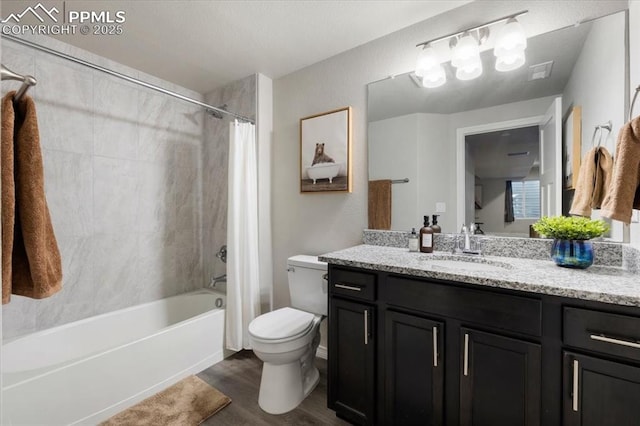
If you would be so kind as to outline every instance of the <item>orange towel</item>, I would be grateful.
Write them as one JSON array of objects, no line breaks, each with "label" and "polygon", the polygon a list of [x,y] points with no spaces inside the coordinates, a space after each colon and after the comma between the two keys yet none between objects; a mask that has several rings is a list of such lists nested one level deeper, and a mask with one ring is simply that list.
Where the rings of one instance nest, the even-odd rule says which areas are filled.
[{"label": "orange towel", "polygon": [[603,147],[594,147],[586,155],[581,165],[572,205],[569,214],[590,217],[592,209],[599,209],[601,206],[611,182],[613,167],[613,160],[607,149]]},{"label": "orange towel", "polygon": [[391,230],[391,217],[392,209],[391,180],[378,180],[374,181],[369,181],[368,192],[368,228],[372,229]]},{"label": "orange towel", "polygon": [[2,217],[2,304],[6,303],[10,300],[11,288],[11,270],[14,233],[15,215],[15,190],[14,167],[14,149],[13,142],[15,117],[12,100],[15,92],[11,92],[4,97],[2,101],[1,120],[1,135],[0,154],[1,176],[1,187],[2,201],[1,200]]},{"label": "orange towel", "polygon": [[640,117],[636,117],[624,125],[619,134],[616,148],[614,172],[612,180],[601,208],[601,216],[621,221],[629,225],[633,209],[640,209]]},{"label": "orange towel", "polygon": [[[61,258],[53,230],[44,192],[44,174],[35,105],[32,99],[26,96],[11,106],[14,93],[9,93],[3,100],[2,130],[11,125],[7,122],[11,114],[7,112],[12,106],[14,110],[13,139],[14,143],[15,211],[15,222],[11,258],[11,293],[38,299],[53,295],[61,289],[62,275]],[[4,297],[7,292],[3,278],[3,303],[9,302],[8,297]],[[4,245],[5,241],[3,237],[3,261],[5,260]],[[4,148],[5,138],[3,133],[2,142]],[[3,193],[3,208],[5,202]]]}]

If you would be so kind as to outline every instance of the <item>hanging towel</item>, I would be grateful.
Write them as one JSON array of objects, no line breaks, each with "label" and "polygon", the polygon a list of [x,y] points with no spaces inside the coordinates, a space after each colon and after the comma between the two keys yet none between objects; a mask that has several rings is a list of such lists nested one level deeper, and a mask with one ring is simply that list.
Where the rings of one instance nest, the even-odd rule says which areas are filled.
[{"label": "hanging towel", "polygon": [[579,172],[573,200],[569,214],[578,216],[591,217],[591,209],[600,209],[611,182],[613,170],[613,160],[607,149],[603,147],[595,147],[588,151],[581,165]]},{"label": "hanging towel", "polygon": [[1,179],[2,239],[2,304],[9,302],[11,291],[11,270],[15,215],[15,190],[14,167],[14,150],[13,141],[15,116],[13,106],[13,96],[16,92],[10,92],[2,99],[1,116],[1,136],[0,155]]},{"label": "hanging towel", "polygon": [[[13,240],[13,249],[11,255],[11,293],[37,299],[48,297],[61,290],[62,277],[61,258],[53,230],[44,192],[44,174],[35,105],[30,97],[26,96],[19,101],[13,103],[14,115],[13,135],[14,147],[15,220]],[[9,93],[3,100],[3,132],[6,123],[4,109],[9,110],[13,93]],[[3,301],[4,303],[5,284],[3,280]],[[2,143],[4,148],[5,141],[3,133]],[[3,262],[6,256],[3,252]],[[3,251],[5,242],[3,238]]]},{"label": "hanging towel", "polygon": [[614,170],[612,180],[601,208],[601,216],[621,221],[627,224],[631,223],[632,209],[640,209],[640,116],[625,124],[619,133],[616,149]]},{"label": "hanging towel", "polygon": [[388,180],[381,180],[369,181],[368,192],[368,228],[371,229],[391,230],[392,197],[391,180],[387,179]]}]

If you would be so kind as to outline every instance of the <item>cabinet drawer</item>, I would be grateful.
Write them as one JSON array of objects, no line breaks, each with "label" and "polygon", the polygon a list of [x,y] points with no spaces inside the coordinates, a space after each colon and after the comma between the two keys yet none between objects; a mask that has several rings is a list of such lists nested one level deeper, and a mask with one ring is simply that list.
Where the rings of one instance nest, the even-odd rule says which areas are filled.
[{"label": "cabinet drawer", "polygon": [[584,309],[564,307],[563,335],[564,343],[568,345],[593,351],[628,358],[640,362],[640,317],[616,314]]},{"label": "cabinet drawer", "polygon": [[376,298],[376,288],[377,274],[350,270],[337,267],[332,267],[330,271],[331,295],[342,295],[369,301],[374,301]]},{"label": "cabinet drawer", "polygon": [[542,330],[541,322],[542,314],[541,300],[527,297],[506,295],[488,290],[480,290],[464,288],[457,286],[395,276],[389,276],[383,289],[383,296],[389,304],[439,315],[447,316],[474,323],[526,334],[534,336],[541,336]]}]

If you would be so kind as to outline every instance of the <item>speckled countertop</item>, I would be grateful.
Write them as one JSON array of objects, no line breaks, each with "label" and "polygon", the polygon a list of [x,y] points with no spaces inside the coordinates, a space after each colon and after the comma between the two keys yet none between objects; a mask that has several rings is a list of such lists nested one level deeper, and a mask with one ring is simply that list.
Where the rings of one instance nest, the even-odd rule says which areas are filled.
[{"label": "speckled countertop", "polygon": [[[329,263],[428,278],[447,280],[492,287],[523,291],[623,305],[640,307],[640,275],[627,271],[620,267],[595,265],[583,270],[558,267],[550,260],[537,260],[507,257],[484,256],[471,260],[458,267],[448,252],[435,252],[434,255],[423,253],[411,253],[405,248],[370,245],[360,245],[342,250],[321,255],[318,259]],[[495,266],[479,266],[476,270],[473,266],[473,262]]]}]

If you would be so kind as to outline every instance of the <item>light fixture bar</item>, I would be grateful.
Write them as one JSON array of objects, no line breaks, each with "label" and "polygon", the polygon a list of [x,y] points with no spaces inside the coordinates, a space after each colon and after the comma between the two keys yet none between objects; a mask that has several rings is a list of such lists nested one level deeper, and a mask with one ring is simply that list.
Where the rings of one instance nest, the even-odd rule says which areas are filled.
[{"label": "light fixture bar", "polygon": [[483,28],[488,27],[495,24],[506,21],[509,19],[518,17],[526,14],[530,11],[525,10],[520,12],[496,19],[478,26],[471,27],[463,30],[440,37],[423,42],[416,45],[418,47],[444,40],[464,34],[466,32],[471,32]]}]

